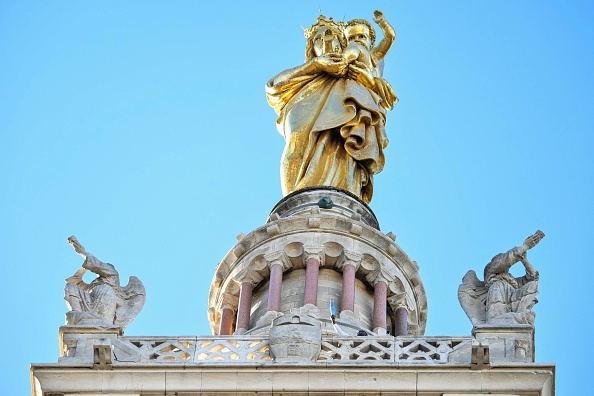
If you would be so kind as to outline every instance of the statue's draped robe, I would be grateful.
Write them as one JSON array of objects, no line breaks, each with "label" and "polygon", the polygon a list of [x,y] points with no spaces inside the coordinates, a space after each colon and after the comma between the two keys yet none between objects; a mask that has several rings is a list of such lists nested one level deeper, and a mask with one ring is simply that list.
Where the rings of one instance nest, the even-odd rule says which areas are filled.
[{"label": "statue's draped robe", "polygon": [[268,101],[278,114],[277,127],[280,133],[285,137],[286,143],[281,162],[281,183],[284,195],[305,187],[318,186],[331,186],[341,188],[354,194],[366,202],[370,202],[373,192],[373,176],[382,170],[385,162],[383,151],[389,143],[385,131],[385,110],[380,106],[381,98],[362,85],[350,79],[333,77],[326,74],[296,77],[274,84],[274,78],[269,81],[266,87]]},{"label": "statue's draped robe", "polygon": [[497,255],[492,260],[485,268],[484,275],[485,282],[488,292],[486,304],[487,310],[486,314],[488,323],[492,322],[501,321],[507,322],[510,321],[521,324],[534,324],[534,314],[531,310],[538,300],[539,285],[537,280],[530,278],[526,275],[521,277],[515,277],[508,272],[511,267],[516,263],[521,260],[523,251],[516,247],[505,253]]},{"label": "statue's draped robe", "polygon": [[118,300],[116,292],[119,290],[119,276],[113,265],[107,263],[103,263],[93,256],[89,254],[83,264],[84,268],[100,275],[89,284],[82,283],[78,285],[74,283],[67,283],[65,288],[66,296],[66,300],[72,305],[72,311],[67,314],[67,324],[78,324],[81,320],[93,318],[104,320],[106,324],[113,324],[116,313],[116,309]]}]

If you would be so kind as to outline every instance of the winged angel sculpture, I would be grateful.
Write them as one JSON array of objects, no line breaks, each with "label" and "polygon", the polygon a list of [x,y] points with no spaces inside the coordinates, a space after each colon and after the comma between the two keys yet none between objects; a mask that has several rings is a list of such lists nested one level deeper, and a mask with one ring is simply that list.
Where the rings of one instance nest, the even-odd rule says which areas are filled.
[{"label": "winged angel sculpture", "polygon": [[[539,230],[535,234],[528,237],[521,246],[515,247],[504,253],[497,254],[486,266],[484,272],[484,282],[478,279],[475,271],[471,270],[464,276],[463,283],[459,286],[458,295],[460,303],[462,307],[474,326],[482,324],[534,324],[535,314],[531,309],[538,302],[539,283],[538,285],[539,275],[527,258],[527,251],[539,243],[544,236],[543,232]],[[521,277],[515,277],[510,274],[509,269],[518,262],[522,262],[527,273]]]},{"label": "winged angel sculpture", "polygon": [[[142,283],[138,278],[131,276],[127,286],[121,287],[118,273],[112,264],[102,262],[84,249],[74,236],[70,236],[68,241],[77,253],[82,256],[85,260],[80,269],[72,276],[66,279],[65,294],[65,300],[70,311],[66,313],[66,325],[97,325],[110,327],[115,326],[121,327],[123,331],[137,315],[144,305],[146,297],[145,289]],[[97,274],[97,278],[87,285],[82,279],[87,270]]]}]

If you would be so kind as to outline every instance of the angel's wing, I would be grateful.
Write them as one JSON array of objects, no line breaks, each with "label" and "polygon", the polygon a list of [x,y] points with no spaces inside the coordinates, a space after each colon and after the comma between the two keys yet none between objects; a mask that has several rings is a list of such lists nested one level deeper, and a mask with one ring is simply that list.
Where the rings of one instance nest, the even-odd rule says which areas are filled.
[{"label": "angel's wing", "polygon": [[474,326],[486,323],[486,309],[487,289],[482,281],[477,278],[475,271],[471,270],[463,277],[463,282],[459,287],[458,292],[458,296],[460,304]]},{"label": "angel's wing", "polygon": [[116,312],[115,324],[122,327],[122,331],[128,326],[137,315],[143,307],[146,299],[146,294],[145,289],[141,281],[136,276],[131,276],[127,286],[119,288],[117,293],[118,299],[118,306]]}]

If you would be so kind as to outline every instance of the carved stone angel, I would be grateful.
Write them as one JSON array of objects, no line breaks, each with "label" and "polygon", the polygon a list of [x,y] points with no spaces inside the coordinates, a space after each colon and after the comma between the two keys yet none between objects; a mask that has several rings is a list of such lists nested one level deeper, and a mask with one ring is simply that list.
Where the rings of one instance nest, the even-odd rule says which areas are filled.
[{"label": "carved stone angel", "polygon": [[[475,272],[471,270],[464,276],[463,283],[459,286],[458,295],[460,303],[473,325],[487,324],[534,324],[535,314],[531,309],[538,301],[539,287],[538,283],[539,275],[527,258],[527,250],[535,246],[544,236],[543,231],[538,231],[533,235],[527,238],[522,245],[495,256],[485,268],[484,273],[484,282],[479,280]],[[526,271],[526,275],[516,278],[509,273],[509,269],[518,262],[522,262]]]},{"label": "carved stone angel", "polygon": [[[66,313],[66,325],[85,325],[116,326],[121,327],[123,331],[132,321],[143,307],[146,297],[145,289],[142,283],[138,278],[130,276],[128,286],[120,287],[119,275],[115,268],[112,264],[102,262],[84,249],[73,235],[67,240],[78,254],[85,258],[83,265],[72,277],[66,279],[65,294],[65,300],[70,311]],[[97,278],[88,284],[81,279],[87,270],[97,274]]]}]

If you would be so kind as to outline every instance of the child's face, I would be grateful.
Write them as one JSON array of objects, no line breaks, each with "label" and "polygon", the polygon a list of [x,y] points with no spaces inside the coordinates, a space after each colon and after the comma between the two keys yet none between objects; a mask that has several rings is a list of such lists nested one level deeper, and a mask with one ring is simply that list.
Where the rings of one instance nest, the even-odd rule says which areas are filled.
[{"label": "child's face", "polygon": [[364,46],[368,49],[370,49],[371,41],[368,27],[364,25],[360,24],[360,25],[349,26],[346,30],[346,36],[348,42],[356,42]]}]

